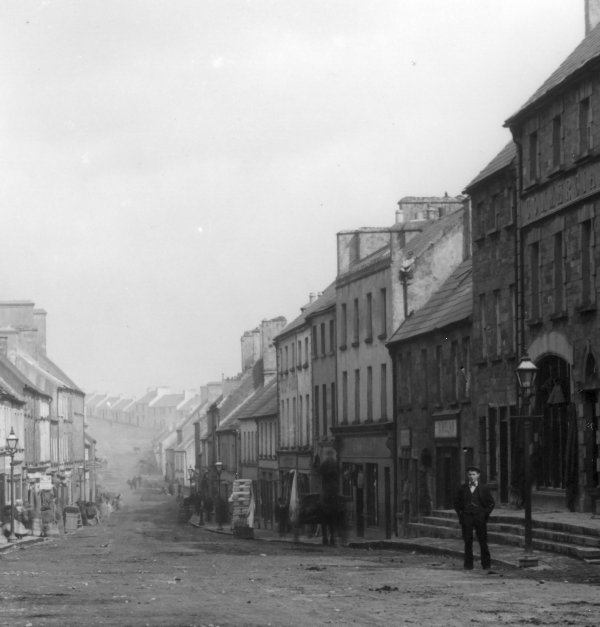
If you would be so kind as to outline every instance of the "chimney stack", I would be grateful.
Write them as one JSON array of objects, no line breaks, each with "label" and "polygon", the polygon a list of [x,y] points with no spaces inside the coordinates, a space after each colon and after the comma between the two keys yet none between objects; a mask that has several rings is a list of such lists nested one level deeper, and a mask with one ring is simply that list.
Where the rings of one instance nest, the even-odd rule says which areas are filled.
[{"label": "chimney stack", "polygon": [[405,217],[404,210],[402,206],[402,201],[397,202],[399,208],[396,211],[396,224],[401,224],[405,222]]},{"label": "chimney stack", "polygon": [[46,320],[47,312],[43,309],[34,309],[33,312],[34,324],[37,329],[37,339],[36,343],[39,353],[45,356],[46,354]]},{"label": "chimney stack", "polygon": [[585,0],[585,35],[587,36],[600,22],[600,0]]}]

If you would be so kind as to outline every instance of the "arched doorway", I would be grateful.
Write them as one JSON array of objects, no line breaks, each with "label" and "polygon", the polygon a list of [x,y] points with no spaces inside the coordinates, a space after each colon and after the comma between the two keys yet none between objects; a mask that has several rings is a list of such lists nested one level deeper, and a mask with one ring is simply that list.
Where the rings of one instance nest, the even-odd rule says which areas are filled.
[{"label": "arched doorway", "polygon": [[567,496],[567,503],[570,509],[574,509],[574,497],[577,492],[577,425],[570,397],[571,367],[565,360],[555,355],[547,355],[536,364],[539,369],[536,381],[536,390],[534,402],[534,414],[540,417],[533,424],[534,445],[532,468],[535,484],[538,489],[565,489]]}]

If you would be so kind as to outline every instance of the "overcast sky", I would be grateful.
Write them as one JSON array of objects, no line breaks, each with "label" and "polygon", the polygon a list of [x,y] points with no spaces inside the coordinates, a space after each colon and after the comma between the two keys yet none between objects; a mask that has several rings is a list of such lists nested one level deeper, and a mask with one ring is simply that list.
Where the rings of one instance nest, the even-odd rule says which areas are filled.
[{"label": "overcast sky", "polygon": [[70,0],[1,0],[0,9],[0,201],[4,229],[0,254],[0,300],[28,299],[48,311],[48,354],[85,390],[137,396],[151,386],[170,385],[175,392],[240,371],[240,335],[267,317],[295,317],[311,292],[321,291],[335,278],[335,233],[343,229],[393,224],[397,200],[406,195],[457,195],[510,139],[504,123],[584,37],[584,0]]}]

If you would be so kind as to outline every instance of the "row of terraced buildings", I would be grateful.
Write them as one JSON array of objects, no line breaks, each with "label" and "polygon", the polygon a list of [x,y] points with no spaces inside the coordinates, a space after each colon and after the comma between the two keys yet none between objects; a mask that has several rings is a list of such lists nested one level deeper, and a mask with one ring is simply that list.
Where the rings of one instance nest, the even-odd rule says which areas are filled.
[{"label": "row of terraced buildings", "polygon": [[[520,502],[525,454],[533,459],[533,506],[595,512],[600,489],[600,432],[598,428],[600,381],[597,370],[600,348],[599,285],[600,137],[600,31],[590,11],[586,38],[520,109],[505,121],[511,140],[465,188],[463,197],[402,198],[391,227],[347,230],[337,234],[337,271],[331,282],[303,306],[298,317],[289,323],[279,316],[242,335],[242,373],[206,389],[196,407],[156,443],[167,476],[227,494],[236,476],[254,480],[260,524],[272,524],[275,499],[288,498],[294,474],[301,494],[319,491],[319,465],[330,449],[338,460],[342,491],[351,505],[351,523],[359,535],[374,527],[390,537],[397,531],[399,517],[416,518],[435,508],[450,508],[454,491],[469,464],[478,464],[501,504]],[[530,402],[526,405],[514,373],[524,353],[537,365],[538,373]],[[530,449],[523,445],[523,415],[526,409],[534,424]]]}]

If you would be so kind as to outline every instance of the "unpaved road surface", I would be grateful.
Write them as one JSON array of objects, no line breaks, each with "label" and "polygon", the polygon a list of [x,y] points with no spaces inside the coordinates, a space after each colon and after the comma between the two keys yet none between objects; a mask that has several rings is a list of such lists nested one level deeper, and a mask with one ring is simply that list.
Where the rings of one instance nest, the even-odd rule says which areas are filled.
[{"label": "unpaved road surface", "polygon": [[176,500],[161,496],[142,501],[139,494],[128,495],[125,508],[98,527],[85,527],[67,536],[0,555],[0,624],[12,627],[122,625],[140,626],[349,625],[423,625],[427,626],[502,625],[558,625],[595,626],[600,624],[600,566],[583,568],[579,562],[567,561],[564,569],[545,574],[503,570],[490,574],[477,570],[464,573],[459,559],[382,551],[370,551],[236,539],[178,523]]}]

